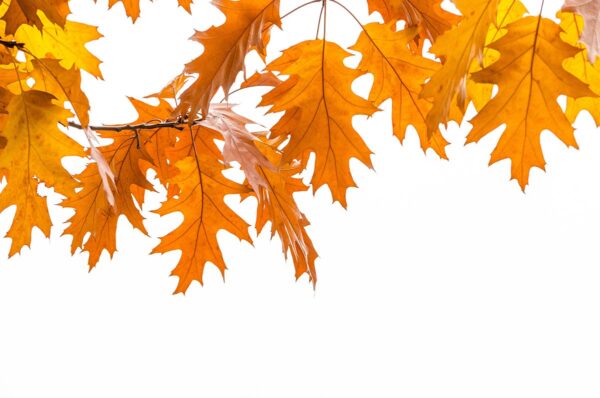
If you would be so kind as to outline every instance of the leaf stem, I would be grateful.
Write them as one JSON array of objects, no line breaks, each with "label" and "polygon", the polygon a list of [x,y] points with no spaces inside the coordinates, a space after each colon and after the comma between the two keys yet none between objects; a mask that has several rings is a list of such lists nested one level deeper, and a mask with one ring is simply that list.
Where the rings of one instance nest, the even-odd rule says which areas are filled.
[{"label": "leaf stem", "polygon": [[323,5],[320,12],[317,27],[317,31],[315,36],[315,40],[318,40],[322,21],[323,17],[324,9],[324,3]]},{"label": "leaf stem", "polygon": [[283,19],[289,16],[303,8],[309,5],[317,3],[319,3],[323,0],[312,0],[312,1],[305,3],[297,7],[280,17],[280,19]]}]

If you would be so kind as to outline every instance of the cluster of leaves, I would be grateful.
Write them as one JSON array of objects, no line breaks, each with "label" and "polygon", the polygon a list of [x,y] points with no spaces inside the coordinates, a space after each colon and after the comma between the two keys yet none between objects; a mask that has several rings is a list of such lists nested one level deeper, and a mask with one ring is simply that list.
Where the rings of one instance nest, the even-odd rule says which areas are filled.
[{"label": "cluster of leaves", "polygon": [[[474,142],[505,125],[490,162],[510,158],[513,176],[524,190],[531,168],[545,166],[540,140],[541,131],[549,130],[569,146],[577,147],[572,124],[581,110],[587,110],[600,124],[600,63],[595,61],[600,49],[600,0],[568,0],[559,14],[560,24],[541,16],[544,2],[534,13],[517,0],[454,0],[456,15],[441,7],[442,0],[367,0],[369,11],[380,15],[382,22],[362,23],[341,0],[311,0],[285,15],[280,15],[280,0],[211,0],[226,17],[225,23],[192,36],[205,50],[157,95],[158,106],[131,99],[140,117],[134,124],[115,126],[89,126],[89,102],[81,88],[81,70],[101,79],[99,61],[84,46],[100,37],[95,27],[67,20],[69,0],[9,0],[1,5],[0,100],[0,173],[7,181],[0,195],[0,210],[16,205],[16,215],[7,236],[12,239],[11,256],[30,243],[32,227],[37,227],[48,237],[51,225],[46,200],[38,191],[41,183],[67,198],[60,205],[76,210],[65,233],[73,237],[72,248],[89,252],[89,267],[94,267],[103,251],[115,253],[117,221],[123,215],[138,230],[146,233],[141,209],[146,191],[155,189],[146,177],[152,169],[168,194],[158,214],[183,213],[183,223],[162,238],[154,252],[182,251],[173,274],[180,277],[176,292],[184,292],[194,280],[201,282],[206,263],[226,269],[216,234],[221,229],[250,242],[249,225],[225,204],[225,195],[255,196],[257,205],[255,227],[259,233],[267,225],[281,240],[284,254],[291,254],[297,278],[306,273],[314,284],[316,251],[306,231],[308,221],[294,201],[294,192],[328,186],[334,200],[346,207],[346,189],[355,186],[348,161],[354,157],[370,168],[370,150],[352,125],[354,115],[372,115],[384,101],[391,99],[394,135],[402,142],[410,125],[417,132],[423,150],[431,149],[444,159],[446,142],[440,128],[451,121],[462,122],[469,103],[478,109],[466,142]],[[282,19],[306,6],[321,6],[317,38],[292,45],[261,71],[247,78],[244,68],[246,54],[255,51],[266,61],[271,29],[283,27]],[[217,93],[260,86],[269,87],[260,104],[283,116],[267,132],[249,132],[252,121],[233,112],[228,105],[212,102]],[[347,50],[327,38],[328,7],[344,9],[360,31],[357,42]],[[375,77],[368,99],[352,92],[352,81],[367,73]],[[85,171],[73,176],[60,163],[65,156],[89,158]],[[64,133],[67,126],[81,129],[89,141],[88,150]],[[237,164],[247,179],[242,183],[232,181],[222,173]],[[139,0],[122,0],[126,12],[135,21],[139,15]],[[308,186],[298,177],[314,155],[314,168]],[[356,69],[343,64],[351,50],[363,56]],[[97,136],[111,140],[110,145],[95,146]],[[179,4],[191,13],[191,0],[179,0]],[[567,97],[564,111],[557,101],[562,96]],[[243,71],[243,84],[234,87]]]}]

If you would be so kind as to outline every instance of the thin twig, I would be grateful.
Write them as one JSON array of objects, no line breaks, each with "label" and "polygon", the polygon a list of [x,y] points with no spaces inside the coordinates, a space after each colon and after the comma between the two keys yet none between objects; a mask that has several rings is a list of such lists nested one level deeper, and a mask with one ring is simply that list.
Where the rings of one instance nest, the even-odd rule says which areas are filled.
[{"label": "thin twig", "polygon": [[[163,128],[172,128],[183,131],[184,127],[191,124],[182,118],[182,120],[168,121],[163,121],[155,123],[128,124],[122,125],[113,125],[91,126],[87,127],[95,131],[109,131],[120,132],[125,131],[152,130]],[[78,129],[83,129],[82,125],[72,121],[69,121],[67,126]],[[193,121],[192,126],[197,125],[204,120],[199,118]]]},{"label": "thin twig", "polygon": [[1,45],[7,48],[12,48],[23,49],[25,45],[24,43],[18,42],[14,40],[7,41],[5,40],[0,39],[0,45]]}]

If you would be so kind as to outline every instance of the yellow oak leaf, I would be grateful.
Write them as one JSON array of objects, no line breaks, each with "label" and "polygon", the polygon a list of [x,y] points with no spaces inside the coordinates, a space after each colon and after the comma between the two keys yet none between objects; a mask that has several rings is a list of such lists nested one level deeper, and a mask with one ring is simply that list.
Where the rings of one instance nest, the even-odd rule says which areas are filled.
[{"label": "yellow oak leaf", "polygon": [[[480,59],[473,59],[471,63],[470,73],[474,73],[490,65],[499,59],[499,54],[496,50],[486,47],[491,43],[497,40],[505,34],[507,25],[521,18],[527,11],[522,2],[518,0],[500,0],[497,7],[496,21],[489,26],[485,42],[487,46],[483,48],[483,53]],[[490,84],[476,82],[471,79],[467,79],[467,93],[475,108],[478,112],[491,99],[494,85]]]},{"label": "yellow oak leaf", "polygon": [[70,69],[74,66],[87,72],[98,78],[101,78],[101,72],[99,68],[100,60],[95,56],[86,48],[86,44],[102,37],[99,33],[96,27],[72,21],[68,21],[62,26],[54,23],[41,15],[40,19],[43,23],[41,28],[27,25],[22,25],[17,31],[15,37],[17,41],[26,43],[26,49],[38,58],[46,58],[50,55],[60,61],[60,65],[66,69]]},{"label": "yellow oak leaf", "polygon": [[300,43],[284,51],[282,56],[267,65],[267,70],[290,76],[287,80],[265,95],[260,105],[271,106],[270,113],[286,111],[284,115],[272,129],[272,137],[291,137],[283,152],[283,162],[287,163],[297,159],[306,162],[310,153],[315,153],[315,167],[311,182],[315,190],[324,185],[329,186],[334,200],[346,207],[346,189],[355,186],[350,170],[349,160],[355,158],[371,168],[370,150],[352,126],[352,120],[355,115],[371,115],[378,110],[372,103],[356,95],[351,88],[352,81],[364,73],[344,66],[343,60],[350,54],[335,43],[319,40],[313,40]]},{"label": "yellow oak leaf", "polygon": [[523,190],[528,182],[531,167],[545,168],[545,164],[539,136],[546,129],[552,131],[561,141],[570,146],[577,147],[573,132],[573,128],[556,101],[561,94],[577,98],[594,95],[585,84],[569,73],[562,66],[564,61],[578,53],[579,49],[560,40],[560,27],[551,20],[540,17],[526,17],[510,24],[506,35],[489,45],[500,53],[500,58],[495,63],[472,75],[474,81],[498,85],[498,92],[471,121],[473,128],[467,138],[467,142],[477,141],[501,125],[506,125],[498,143],[492,154],[490,164],[503,159],[511,159],[511,177],[516,179]]},{"label": "yellow oak leaf", "polygon": [[34,68],[31,74],[35,81],[33,88],[50,93],[62,103],[66,101],[70,102],[81,124],[85,126],[89,124],[89,102],[87,97],[81,88],[81,74],[76,68],[65,69],[60,65],[58,60],[54,59],[35,59],[32,61]]},{"label": "yellow oak leaf", "polygon": [[6,141],[0,157],[0,175],[7,177],[7,185],[0,194],[0,211],[16,204],[16,213],[7,237],[13,238],[9,256],[16,254],[24,246],[30,244],[32,227],[37,226],[45,236],[49,236],[51,224],[45,199],[36,193],[40,182],[63,195],[69,195],[77,186],[76,180],[63,168],[61,161],[64,156],[84,156],[83,148],[58,128],[58,122],[64,123],[71,113],[53,104],[54,97],[47,93],[36,90],[30,90],[13,97],[7,108],[8,116],[0,134]]},{"label": "yellow oak leaf", "polygon": [[[570,44],[581,48],[582,50],[564,62],[564,68],[569,72],[584,82],[588,84],[593,92],[598,95],[600,94],[600,60],[596,60],[595,64],[591,64],[585,48],[579,41],[583,26],[583,22],[581,17],[576,14],[565,12],[559,14],[561,22],[560,24],[564,31],[562,35],[563,40]],[[577,98],[567,97],[566,111],[565,114],[570,121],[574,122],[578,114],[583,110],[588,111],[593,118],[598,127],[600,124],[600,97],[583,97]]]}]

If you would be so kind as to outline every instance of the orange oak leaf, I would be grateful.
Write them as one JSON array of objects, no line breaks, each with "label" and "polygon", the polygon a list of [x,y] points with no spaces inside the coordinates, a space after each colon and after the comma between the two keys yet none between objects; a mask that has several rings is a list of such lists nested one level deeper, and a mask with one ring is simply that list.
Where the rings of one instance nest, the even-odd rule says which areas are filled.
[{"label": "orange oak leaf", "polygon": [[241,88],[260,87],[275,87],[279,85],[282,81],[280,80],[278,76],[271,72],[267,72],[262,73],[258,72],[254,74],[248,78],[241,84]]},{"label": "orange oak leaf", "polygon": [[10,55],[10,64],[6,65],[0,65],[0,87],[4,88],[8,91],[14,94],[20,94],[24,88],[23,83],[29,78],[31,74],[29,70],[25,68],[25,65],[19,63],[14,59],[14,55]]},{"label": "orange oak leaf", "polygon": [[317,281],[317,275],[315,265],[315,261],[318,255],[308,234],[306,228],[309,224],[308,220],[298,207],[292,193],[308,189],[299,178],[294,177],[300,170],[299,164],[281,164],[281,155],[276,149],[278,141],[272,142],[263,140],[256,145],[267,158],[271,164],[277,165],[276,169],[258,165],[259,172],[267,183],[259,187],[257,194],[258,202],[258,207],[256,219],[256,228],[259,234],[269,220],[271,224],[271,237],[277,233],[281,240],[284,254],[290,253],[295,267],[295,276],[298,280],[305,272],[315,286]]},{"label": "orange oak leaf", "polygon": [[140,14],[140,0],[108,0],[109,7],[113,7],[116,4],[120,2],[123,6],[127,16],[131,17],[132,21],[135,22]]},{"label": "orange oak leaf", "polygon": [[369,12],[379,12],[382,16],[385,22],[394,22],[398,20],[405,20],[408,26],[418,26],[423,37],[433,41],[440,35],[451,28],[461,18],[441,8],[442,0],[368,0]]},{"label": "orange oak leaf", "polygon": [[432,103],[419,95],[423,83],[433,75],[439,68],[439,64],[412,52],[409,48],[409,44],[415,37],[417,32],[415,27],[396,32],[393,22],[388,24],[373,23],[364,26],[364,30],[359,37],[357,43],[351,48],[363,54],[359,65],[359,69],[373,74],[374,80],[369,98],[377,107],[390,97],[392,101],[392,119],[394,134],[403,143],[408,126],[412,125],[418,133],[423,150],[431,148],[442,157],[446,158],[445,151],[446,141],[440,133],[439,128],[429,133],[426,121],[426,116],[432,107]]},{"label": "orange oak leaf", "polygon": [[178,4],[183,8],[189,13],[193,12],[191,10],[191,8],[192,0],[178,0]]},{"label": "orange oak leaf", "polygon": [[4,146],[1,150],[0,163],[0,174],[7,179],[7,184],[0,194],[0,211],[16,204],[15,217],[7,236],[13,239],[9,256],[19,253],[22,247],[30,244],[32,227],[38,227],[45,235],[49,237],[51,224],[45,199],[37,193],[39,183],[43,183],[62,195],[70,195],[77,186],[76,180],[63,168],[61,161],[64,156],[84,156],[83,148],[57,128],[59,122],[64,123],[71,113],[53,103],[54,96],[38,90],[31,90],[12,97],[7,107],[8,115],[0,133],[3,138]]},{"label": "orange oak leaf", "polygon": [[532,167],[544,168],[545,164],[540,141],[542,131],[548,129],[567,145],[576,147],[573,128],[557,103],[558,96],[565,95],[577,98],[594,95],[585,84],[563,69],[564,60],[576,54],[581,50],[560,40],[560,28],[555,22],[541,17],[526,17],[510,24],[506,35],[489,46],[500,52],[500,58],[496,62],[473,75],[473,79],[478,82],[498,84],[498,93],[471,121],[473,128],[467,138],[467,142],[477,141],[501,125],[507,124],[492,154],[490,164],[503,159],[511,159],[511,177],[516,179],[523,190],[528,183],[529,173]]},{"label": "orange oak leaf", "polygon": [[[168,197],[175,193],[173,184],[169,184],[169,180],[176,171],[173,167],[169,158],[168,152],[175,146],[180,130],[172,127],[161,127],[154,130],[146,131],[140,130],[140,145],[143,145],[146,152],[151,160],[150,162],[141,162],[145,173],[149,167],[156,172],[158,180],[167,187]],[[169,121],[173,110],[172,106],[166,101],[160,98],[158,105],[152,105],[142,101],[133,98],[129,98],[138,114],[138,118],[133,124],[137,124]]]},{"label": "orange oak leaf", "polygon": [[342,61],[350,54],[335,43],[317,40],[300,43],[284,51],[282,56],[267,65],[267,70],[290,76],[287,80],[265,95],[260,105],[271,106],[271,113],[286,111],[284,115],[272,129],[272,137],[291,137],[283,152],[283,162],[288,163],[296,159],[306,162],[311,152],[315,154],[315,167],[311,182],[315,190],[324,185],[329,186],[334,200],[346,207],[346,189],[356,186],[350,172],[349,160],[354,157],[371,168],[370,156],[371,152],[352,125],[352,120],[355,115],[371,115],[378,110],[373,104],[352,92],[351,83],[364,72],[346,67]]},{"label": "orange oak leaf", "polygon": [[[114,195],[115,201],[114,205],[108,200],[104,187],[102,175],[99,171],[97,163],[90,163],[82,173],[76,176],[81,183],[82,189],[68,195],[63,205],[74,209],[76,213],[70,218],[71,223],[64,233],[73,236],[72,247],[74,253],[79,247],[90,253],[88,261],[90,268],[94,267],[98,261],[103,250],[106,249],[110,257],[116,250],[116,243],[117,223],[120,215],[124,215],[136,229],[146,233],[143,223],[143,218],[139,210],[144,200],[144,190],[153,190],[152,186],[147,180],[141,162],[151,162],[150,157],[139,143],[141,138],[133,132],[103,132],[102,138],[114,140],[110,145],[98,148],[114,172]],[[146,130],[137,134],[150,134]],[[89,239],[85,239],[89,232]]]},{"label": "orange oak leaf", "polygon": [[197,74],[197,79],[180,95],[180,102],[174,111],[179,115],[195,115],[200,111],[203,115],[207,115],[210,102],[220,87],[227,96],[239,72],[244,69],[244,60],[247,53],[254,49],[264,58],[266,49],[267,29],[274,25],[280,26],[279,5],[279,0],[212,0],[213,4],[226,15],[226,21],[222,26],[212,28],[204,32],[197,31],[192,39],[204,45],[204,51],[198,58],[187,64],[184,71],[186,75]]},{"label": "orange oak leaf", "polygon": [[6,33],[10,34],[14,34],[21,25],[28,24],[35,25],[37,28],[42,29],[43,23],[38,13],[40,11],[51,21],[62,27],[65,25],[67,16],[70,12],[68,4],[68,0],[11,0],[6,12],[2,18],[6,23]]},{"label": "orange oak leaf", "polygon": [[174,230],[161,238],[160,244],[154,249],[153,253],[163,253],[175,250],[181,250],[181,256],[177,265],[172,274],[180,278],[175,293],[185,292],[193,281],[203,282],[203,274],[207,262],[215,264],[223,275],[226,267],[217,238],[217,233],[221,230],[227,231],[242,240],[250,242],[247,223],[227,206],[223,199],[227,195],[248,193],[247,188],[226,178],[222,173],[226,168],[219,150],[213,141],[219,138],[219,133],[203,126],[191,126],[180,132],[177,144],[170,153],[170,158],[178,172],[169,181],[178,188],[177,194],[169,198],[156,213],[164,215],[179,211],[183,216],[183,222]]},{"label": "orange oak leaf", "polygon": [[569,11],[578,13],[583,17],[584,21],[583,30],[580,36],[582,41],[586,46],[588,55],[590,62],[594,63],[600,52],[600,0],[566,0],[563,7],[563,11]]},{"label": "orange oak leaf", "polygon": [[186,84],[188,77],[184,74],[180,74],[174,78],[164,87],[160,91],[155,93],[148,96],[148,98],[171,99],[175,99],[180,91],[181,91]]},{"label": "orange oak leaf", "polygon": [[455,0],[454,3],[464,16],[457,26],[438,37],[429,51],[445,61],[442,66],[423,87],[422,96],[431,100],[433,104],[427,116],[427,123],[431,132],[435,131],[441,123],[445,125],[449,120],[454,99],[456,98],[456,104],[463,114],[467,104],[467,96],[466,79],[473,60],[481,59],[487,33],[490,25],[495,21],[497,10],[498,0]]},{"label": "orange oak leaf", "polygon": [[233,112],[228,105],[218,104],[211,106],[211,110],[206,120],[199,123],[218,132],[223,136],[224,144],[222,152],[224,161],[228,163],[238,162],[258,200],[258,206],[256,227],[259,234],[267,222],[271,220],[271,230],[272,236],[277,233],[281,239],[284,255],[290,253],[296,270],[296,277],[298,278],[306,272],[312,282],[316,284],[316,270],[314,264],[317,254],[305,228],[308,224],[306,217],[302,214],[292,196],[293,192],[306,190],[308,188],[297,178],[292,177],[300,171],[300,166],[280,165],[281,155],[276,149],[279,140],[268,141],[257,134],[250,133],[246,128],[252,121]]}]

